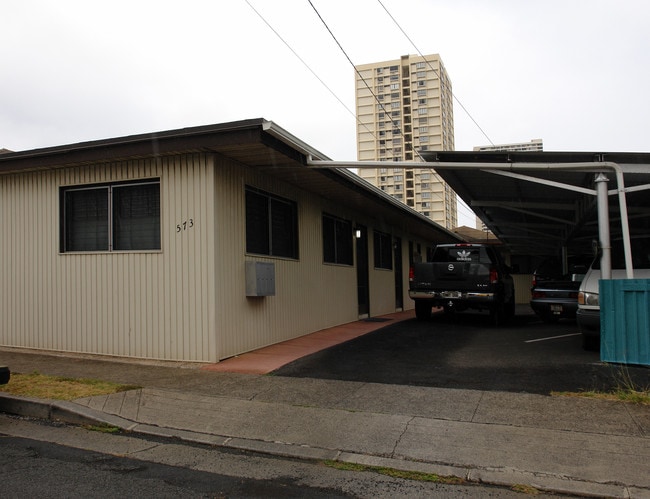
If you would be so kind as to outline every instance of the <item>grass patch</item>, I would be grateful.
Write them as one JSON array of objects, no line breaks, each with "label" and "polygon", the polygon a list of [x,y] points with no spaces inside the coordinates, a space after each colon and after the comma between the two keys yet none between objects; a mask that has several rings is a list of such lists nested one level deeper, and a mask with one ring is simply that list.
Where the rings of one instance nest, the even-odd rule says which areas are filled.
[{"label": "grass patch", "polygon": [[12,373],[8,384],[0,385],[0,391],[18,396],[24,396],[36,398],[60,400],[69,400],[100,395],[106,395],[139,388],[140,387],[90,379],[79,379],[57,376],[44,375],[37,372],[28,374]]},{"label": "grass patch", "polygon": [[539,490],[534,487],[528,485],[520,484],[516,484],[511,487],[511,491],[512,490],[519,493],[530,495],[537,495],[540,493]]},{"label": "grass patch", "polygon": [[462,478],[453,476],[441,476],[433,473],[429,473],[401,470],[385,467],[372,466],[360,464],[327,460],[324,464],[335,469],[347,471],[366,472],[372,472],[396,478],[419,481],[456,485],[465,483]]},{"label": "grass patch", "polygon": [[624,366],[612,367],[611,375],[614,380],[615,388],[608,391],[592,390],[588,390],[580,392],[550,392],[554,396],[594,398],[596,399],[632,403],[642,405],[650,405],[650,387],[643,387],[636,383],[628,369]]},{"label": "grass patch", "polygon": [[[465,479],[455,476],[443,476],[432,473],[428,473],[412,471],[408,471],[385,467],[372,466],[355,463],[326,460],[324,464],[335,469],[347,471],[364,472],[372,472],[400,479],[428,482],[450,485],[462,485],[466,483]],[[521,484],[516,484],[509,488],[518,493],[529,495],[537,495],[541,492],[536,488],[532,486]]]},{"label": "grass patch", "polygon": [[115,426],[110,425],[106,424],[102,424],[98,425],[93,425],[85,426],[86,430],[94,431],[102,433],[113,434],[118,433],[122,430]]},{"label": "grass patch", "polygon": [[552,396],[593,398],[597,399],[624,402],[645,405],[650,405],[650,390],[637,390],[629,388],[620,388],[609,392],[590,391],[578,392],[551,392]]}]

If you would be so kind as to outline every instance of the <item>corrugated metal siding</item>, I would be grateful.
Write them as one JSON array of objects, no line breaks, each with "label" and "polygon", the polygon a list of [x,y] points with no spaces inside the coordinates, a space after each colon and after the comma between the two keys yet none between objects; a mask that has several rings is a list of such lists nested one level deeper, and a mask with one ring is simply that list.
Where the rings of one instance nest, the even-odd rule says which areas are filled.
[{"label": "corrugated metal siding", "polygon": [[[214,336],[214,281],[205,277],[214,271],[214,261],[207,255],[214,246],[212,221],[213,179],[212,165],[205,157],[197,155],[153,160],[133,161],[0,177],[0,224],[9,231],[0,243],[0,306],[2,310],[0,340],[3,345],[33,348],[146,358],[198,361],[215,360],[216,342]],[[59,187],[66,186],[151,177],[161,178],[161,206],[162,252],[59,254]],[[193,229],[176,233],[175,226],[191,217],[195,222]]]},{"label": "corrugated metal siding", "polygon": [[[323,211],[369,227],[370,238],[375,225],[403,239],[404,309],[414,308],[408,296],[408,236],[371,218],[372,214],[360,214],[283,182],[217,156],[195,154],[81,167],[0,177],[0,223],[5,235],[0,242],[0,344],[12,346],[143,358],[211,362],[338,324],[355,321],[358,317],[356,267],[323,264],[321,216]],[[81,254],[59,254],[59,191],[61,186],[153,177],[160,177],[162,252]],[[297,202],[299,213],[300,259],[267,258],[245,253],[245,188],[248,184]],[[395,312],[394,272],[374,269],[371,243],[369,247],[371,316]],[[276,296],[262,298],[245,297],[245,262],[249,260],[269,261],[275,264]],[[193,227],[181,226],[192,219]]]},{"label": "corrugated metal siding", "polygon": [[[216,232],[217,281],[220,285],[217,300],[218,320],[218,334],[220,341],[220,357],[224,358],[256,348],[289,339],[333,325],[356,320],[356,272],[354,267],[324,265],[322,259],[321,217],[323,201],[292,186],[262,176],[253,171],[224,163],[217,165]],[[299,225],[299,260],[269,258],[258,255],[247,255],[245,249],[245,185],[250,185],[297,202]],[[276,296],[250,298],[245,296],[245,264],[247,260],[274,262],[275,268]]]},{"label": "corrugated metal siding", "polygon": [[[323,264],[322,235],[322,212],[371,227],[378,222],[349,210],[298,188],[258,174],[252,169],[247,169],[218,161],[216,168],[215,218],[216,222],[216,272],[218,287],[216,306],[218,311],[217,332],[220,341],[219,356],[224,358],[336,325],[356,321],[358,314],[356,266]],[[299,213],[299,260],[264,257],[245,253],[245,188],[247,184],[297,202]],[[374,269],[371,244],[369,244],[371,316],[395,312],[395,295],[394,272]],[[276,292],[275,296],[250,298],[245,296],[245,260],[273,262],[275,266]],[[408,297],[408,234],[394,234],[402,238],[403,246],[404,309],[413,309],[413,303]],[[382,225],[383,232],[392,229]],[[367,233],[372,237],[372,229]]]},{"label": "corrugated metal siding", "polygon": [[57,224],[56,211],[44,209],[33,199],[42,198],[50,202],[59,198],[48,189],[48,181],[38,174],[28,174],[21,176],[0,177],[0,217],[3,234],[0,240],[0,301],[2,313],[0,317],[0,331],[4,344],[13,344],[21,342],[25,331],[31,336],[38,336],[47,341],[51,341],[51,326],[49,318],[38,313],[42,309],[49,309],[50,298],[46,287],[55,284],[55,278],[51,271],[58,249],[51,241],[55,237]]}]

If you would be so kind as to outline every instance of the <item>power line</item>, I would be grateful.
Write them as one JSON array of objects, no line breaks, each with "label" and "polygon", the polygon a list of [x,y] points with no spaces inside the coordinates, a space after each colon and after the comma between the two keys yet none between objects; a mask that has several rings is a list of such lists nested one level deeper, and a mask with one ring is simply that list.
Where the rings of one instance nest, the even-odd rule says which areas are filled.
[{"label": "power line", "polygon": [[[384,5],[381,0],[377,0],[380,5],[402,33],[415,49],[420,56],[424,59],[427,64],[436,74],[441,82],[441,87],[444,83],[440,75],[436,69],[426,59],[422,53],[412,40]],[[452,97],[458,104],[462,108],[465,113],[490,143],[491,145],[495,145],[490,138],[461,102],[454,93],[450,86],[449,87]]]},{"label": "power line", "polygon": [[[314,5],[311,0],[307,0],[321,22],[355,71],[356,73],[375,100],[388,117],[393,126],[393,130],[398,130],[400,135],[404,138],[404,133],[401,126],[394,121],[392,115],[386,109],[366,80],[357,68],[345,50]],[[422,55],[420,54],[437,76],[442,86],[444,83],[440,75]],[[456,196],[458,206],[469,211],[473,217],[476,215],[471,210],[462,203],[458,203],[458,197]],[[446,204],[446,200],[442,193],[438,195],[438,199]],[[436,178],[440,176],[431,168],[427,168]],[[376,135],[364,124],[366,128],[377,141]],[[415,152],[420,159],[424,161],[419,151],[415,150]],[[393,21],[394,20],[388,11],[384,8]],[[357,122],[361,123],[358,117],[356,117]],[[391,163],[387,161],[387,167]],[[453,92],[449,89],[452,95],[453,97]]]},{"label": "power line", "polygon": [[[390,13],[381,0],[377,0],[380,5],[402,33],[415,49],[417,52],[424,60],[431,70],[438,76],[441,86],[448,83],[442,79],[436,68],[435,69],[422,53],[413,41],[404,30],[391,13]],[[494,143],[483,129],[465,107],[449,85],[449,90],[454,100],[461,108],[483,135],[492,146]],[[472,216],[476,216],[466,204],[461,199],[457,197],[458,202],[458,206],[470,212]],[[435,170],[431,169],[432,173]]]},{"label": "power line", "polygon": [[[312,74],[336,99],[355,119],[356,122],[361,125],[377,140],[376,136],[372,130],[356,116],[324,81],[278,32],[250,2],[249,0],[244,0],[255,13],[295,56]],[[337,45],[355,71],[372,95],[375,100],[388,117],[394,128],[399,131],[400,135],[404,136],[401,126],[397,124],[367,82],[359,72],[343,47],[339,42],[312,2],[308,0],[310,5]],[[438,194],[439,200],[446,202],[442,194],[434,193]],[[466,208],[463,203],[457,203],[457,207]],[[433,169],[429,168],[430,172],[437,176],[437,174]],[[468,210],[472,217],[476,215],[470,210]],[[418,151],[415,153],[423,159]],[[388,168],[391,162],[386,161]]]},{"label": "power line", "polygon": [[[448,83],[442,79],[437,69],[433,67],[413,41],[382,2],[381,0],[377,0],[380,5],[402,33],[415,49],[417,52],[424,60],[429,67],[438,77],[441,87]],[[483,129],[465,107],[455,94],[449,84],[448,88],[453,98],[492,146],[494,143]],[[474,217],[475,214],[457,195],[458,206],[470,212]],[[430,172],[435,172],[432,168]]]},{"label": "power line", "polygon": [[338,101],[352,116],[356,118],[355,113],[349,109],[346,105],[335,93],[301,57],[291,46],[273,27],[254,7],[248,0],[245,0],[248,5],[267,26],[298,59],[312,74]]},{"label": "power line", "polygon": [[[327,30],[356,73],[382,110],[392,124],[394,130],[398,130],[399,134],[404,138],[404,133],[400,124],[396,123],[392,116],[388,111],[360,72],[327,24],[313,4],[311,0],[308,0],[308,2],[320,20],[323,25]],[[377,141],[377,136],[364,125]],[[420,154],[418,150],[414,152],[423,160],[422,156]],[[363,124],[357,116],[356,118],[357,122]]]},{"label": "power line", "polygon": [[[363,83],[370,92],[375,100],[386,114],[395,128],[399,130],[400,135],[403,135],[402,129],[392,118],[384,106],[365,79],[357,69],[355,65],[328,25],[322,17],[319,12],[313,4],[311,0],[308,0],[308,2],[319,19],[350,64]],[[355,118],[358,123],[364,126],[369,133],[377,140],[378,139],[374,132],[369,129],[366,124],[362,122],[355,114]]]}]

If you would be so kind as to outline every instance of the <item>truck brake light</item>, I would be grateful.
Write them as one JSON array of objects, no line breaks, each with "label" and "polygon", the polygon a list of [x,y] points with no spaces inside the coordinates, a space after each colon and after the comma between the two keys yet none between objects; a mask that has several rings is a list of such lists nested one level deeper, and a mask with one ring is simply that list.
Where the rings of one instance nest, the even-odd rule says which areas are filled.
[{"label": "truck brake light", "polygon": [[414,268],[411,266],[409,269],[409,281],[413,281],[414,279]]},{"label": "truck brake light", "polygon": [[491,283],[494,284],[498,283],[499,277],[498,272],[496,268],[491,268],[490,271],[489,278]]}]

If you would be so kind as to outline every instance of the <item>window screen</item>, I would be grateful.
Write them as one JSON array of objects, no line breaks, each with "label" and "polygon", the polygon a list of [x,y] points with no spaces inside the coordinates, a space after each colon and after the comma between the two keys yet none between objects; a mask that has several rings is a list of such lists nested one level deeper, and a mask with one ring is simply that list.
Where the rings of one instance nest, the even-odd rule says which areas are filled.
[{"label": "window screen", "polygon": [[61,252],[150,250],[157,250],[161,249],[160,224],[160,185],[159,180],[145,182],[104,184],[95,186],[69,187],[61,189],[61,213],[62,223]]},{"label": "window screen", "polygon": [[65,251],[107,251],[109,247],[109,224],[108,187],[88,188],[66,191],[64,195],[64,208],[65,218],[64,223]]},{"label": "window screen", "polygon": [[323,214],[322,220],[323,242],[323,258],[326,263],[332,263],[348,265],[353,265],[353,259],[352,222],[329,215]]},{"label": "window screen", "polygon": [[392,240],[391,235],[375,231],[374,234],[374,264],[376,268],[391,270],[393,269],[392,260]]},{"label": "window screen", "polygon": [[259,190],[246,187],[246,251],[250,253],[291,258],[298,258],[297,206],[295,202],[281,198]]},{"label": "window screen", "polygon": [[140,185],[117,186],[113,187],[113,250],[137,250],[160,249],[160,195],[159,184],[138,184]]}]

